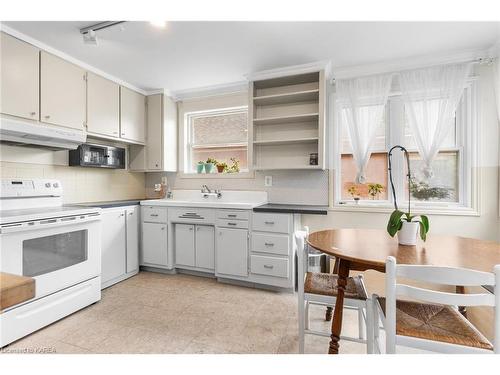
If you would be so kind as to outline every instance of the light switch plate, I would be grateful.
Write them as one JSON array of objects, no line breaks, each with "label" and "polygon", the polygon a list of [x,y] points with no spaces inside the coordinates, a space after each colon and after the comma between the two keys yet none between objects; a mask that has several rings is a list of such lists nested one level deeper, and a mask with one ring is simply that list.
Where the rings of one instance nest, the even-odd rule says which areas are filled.
[{"label": "light switch plate", "polygon": [[265,187],[271,187],[273,185],[272,176],[265,176],[264,183]]},{"label": "light switch plate", "polygon": [[162,176],[161,181],[161,182],[163,185],[167,185],[168,183],[168,181],[166,176]]}]

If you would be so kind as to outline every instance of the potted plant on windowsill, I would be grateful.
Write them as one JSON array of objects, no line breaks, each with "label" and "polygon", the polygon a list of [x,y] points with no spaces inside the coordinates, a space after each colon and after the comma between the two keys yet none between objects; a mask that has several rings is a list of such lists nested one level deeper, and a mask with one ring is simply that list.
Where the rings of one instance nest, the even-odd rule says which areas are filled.
[{"label": "potted plant on windowsill", "polygon": [[233,157],[229,159],[232,163],[232,165],[231,166],[227,168],[227,173],[239,173],[240,171],[239,159]]},{"label": "potted plant on windowsill", "polygon": [[369,184],[368,185],[368,193],[372,198],[370,199],[374,200],[376,196],[377,198],[377,200],[379,195],[384,189],[383,185],[382,185],[378,183],[371,183]]},{"label": "potted plant on windowsill", "polygon": [[209,157],[205,163],[205,172],[207,173],[211,173],[214,171],[215,167],[216,163],[217,165],[217,160],[213,158]]},{"label": "potted plant on windowsill", "polygon": [[408,211],[404,212],[398,209],[397,201],[392,176],[392,167],[391,162],[392,152],[396,147],[403,151],[407,161],[408,179],[408,185],[411,186],[411,173],[409,157],[407,150],[403,147],[398,145],[391,148],[388,155],[389,171],[390,182],[393,195],[395,209],[390,216],[387,226],[387,230],[390,236],[393,237],[398,233],[398,242],[402,245],[416,245],[417,237],[419,233],[421,238],[424,242],[429,229],[429,221],[426,215],[412,215],[410,203],[411,199],[411,193],[410,188],[408,194]]},{"label": "potted plant on windowsill", "polygon": [[203,173],[205,166],[205,162],[203,161],[199,161],[197,164],[196,169],[198,174],[199,174]]},{"label": "potted plant on windowsill", "polygon": [[352,196],[353,199],[356,203],[357,204],[359,203],[360,197],[359,197],[357,189],[355,185],[353,185],[347,189],[348,193]]},{"label": "potted plant on windowsill", "polygon": [[216,166],[217,168],[218,173],[222,173],[226,171],[227,171],[228,166],[227,163],[223,162],[218,162]]}]

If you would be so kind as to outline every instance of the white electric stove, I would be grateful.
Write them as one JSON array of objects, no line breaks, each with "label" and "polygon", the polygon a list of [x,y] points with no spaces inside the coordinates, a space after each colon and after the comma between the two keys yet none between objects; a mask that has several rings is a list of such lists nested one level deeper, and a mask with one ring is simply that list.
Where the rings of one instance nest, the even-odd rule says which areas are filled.
[{"label": "white electric stove", "polygon": [[101,237],[100,208],[62,205],[63,189],[59,181],[46,179],[2,179],[0,189],[0,271],[34,278],[36,288],[35,297],[28,301],[8,308],[0,313],[0,348],[22,337],[70,314],[100,299]]}]

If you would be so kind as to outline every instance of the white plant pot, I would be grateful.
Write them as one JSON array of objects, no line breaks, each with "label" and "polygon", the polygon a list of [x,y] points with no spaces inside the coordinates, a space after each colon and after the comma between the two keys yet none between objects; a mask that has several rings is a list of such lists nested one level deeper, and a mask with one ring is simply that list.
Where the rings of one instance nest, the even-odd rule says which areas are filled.
[{"label": "white plant pot", "polygon": [[411,222],[403,221],[402,228],[398,232],[398,238],[399,244],[404,245],[416,245],[417,241],[417,237],[419,232],[419,222]]}]

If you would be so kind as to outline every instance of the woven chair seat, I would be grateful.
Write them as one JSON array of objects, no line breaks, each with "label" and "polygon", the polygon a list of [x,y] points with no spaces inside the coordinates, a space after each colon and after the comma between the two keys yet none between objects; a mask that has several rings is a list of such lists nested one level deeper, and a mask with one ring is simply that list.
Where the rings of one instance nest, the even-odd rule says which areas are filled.
[{"label": "woven chair seat", "polygon": [[[338,293],[337,285],[338,275],[326,273],[315,273],[307,272],[304,284],[304,292],[306,293],[336,297]],[[347,284],[344,297],[349,299],[366,300],[367,296],[365,288],[363,283],[361,277],[357,276],[355,277],[347,277]]]},{"label": "woven chair seat", "polygon": [[[472,326],[460,312],[450,306],[430,304],[398,300],[396,301],[396,333],[397,335],[417,338],[489,350],[493,350],[491,343],[478,331]],[[385,298],[379,296],[378,300],[385,316]]]}]

